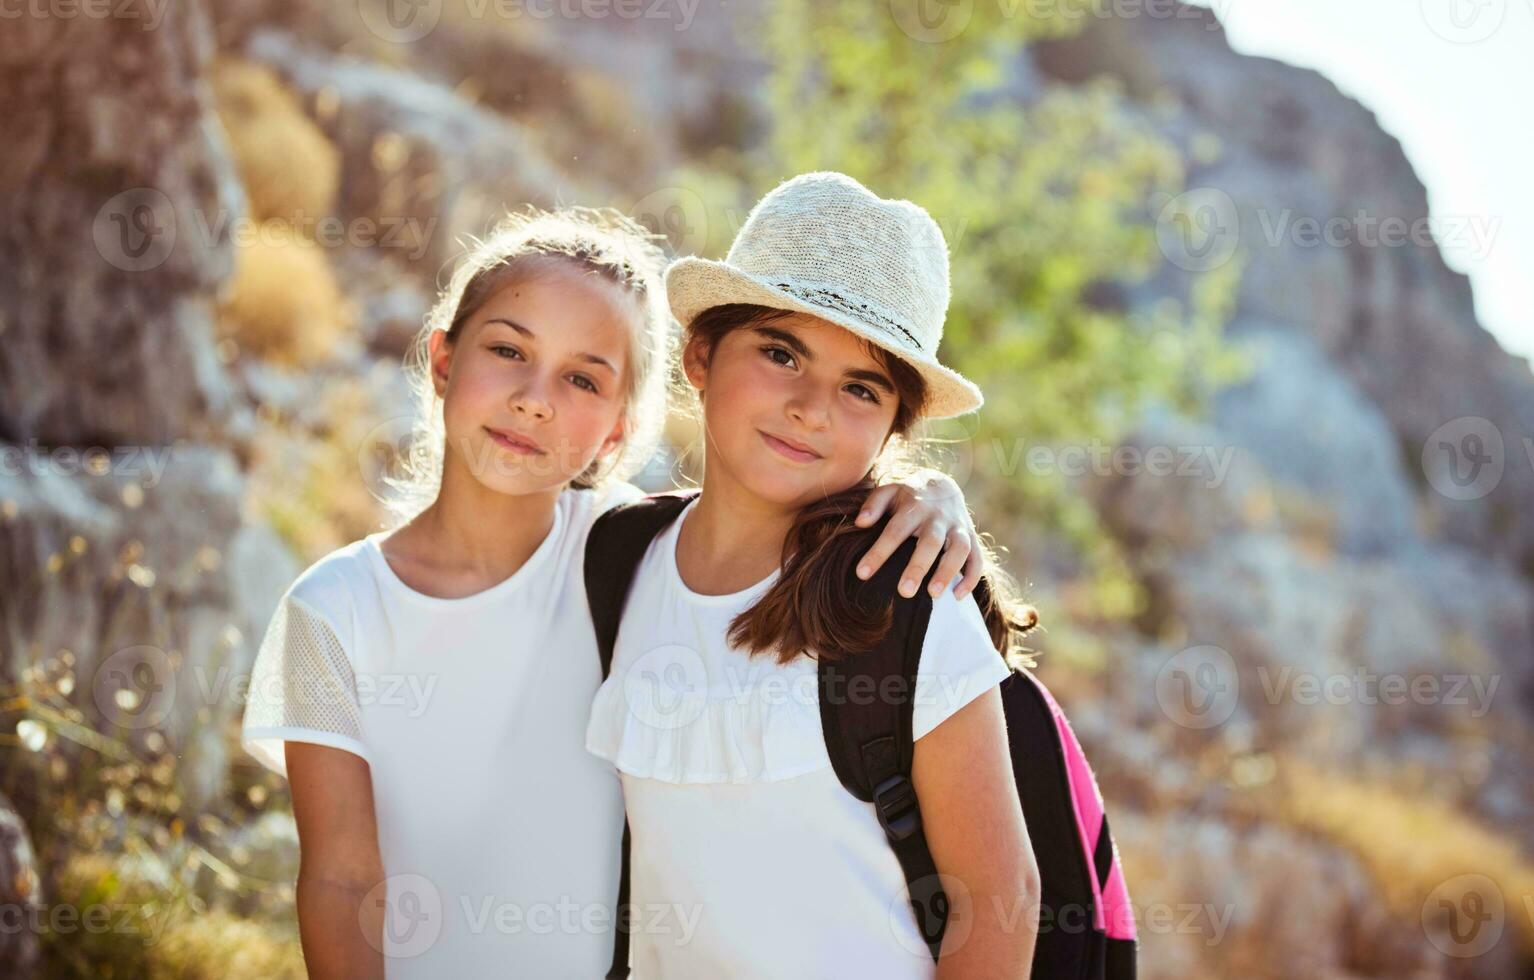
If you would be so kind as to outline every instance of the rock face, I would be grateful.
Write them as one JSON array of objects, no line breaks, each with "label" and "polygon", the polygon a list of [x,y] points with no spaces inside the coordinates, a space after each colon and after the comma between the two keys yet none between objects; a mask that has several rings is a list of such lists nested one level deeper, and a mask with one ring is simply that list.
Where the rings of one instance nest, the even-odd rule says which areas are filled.
[{"label": "rock face", "polygon": [[580,182],[565,175],[544,158],[526,133],[514,122],[464,102],[447,89],[403,71],[330,55],[280,31],[257,32],[246,49],[248,56],[272,68],[300,94],[326,102],[319,122],[342,153],[343,182],[337,211],[344,222],[376,221],[380,246],[393,242],[424,268],[443,269],[460,252],[463,236],[484,234],[488,218],[528,202],[548,208],[558,201],[588,201]]},{"label": "rock face", "polygon": [[[1432,240],[1388,238],[1387,220],[1399,229],[1419,226],[1429,215],[1426,193],[1397,141],[1379,127],[1373,115],[1314,72],[1233,52],[1211,11],[1184,6],[1177,17],[1102,19],[1077,38],[1039,46],[1035,60],[1050,77],[1070,83],[1103,73],[1119,77],[1136,100],[1171,99],[1181,108],[1165,130],[1185,144],[1198,132],[1217,135],[1223,147],[1219,159],[1190,167],[1188,186],[1229,196],[1231,213],[1220,215],[1249,257],[1232,332],[1283,330],[1304,333],[1378,417],[1356,427],[1360,439],[1383,418],[1401,450],[1395,470],[1407,472],[1428,536],[1468,548],[1526,574],[1534,567],[1534,460],[1525,441],[1534,436],[1534,383],[1527,360],[1510,355],[1475,320],[1469,281],[1446,266]],[[1438,430],[1463,416],[1481,420],[1469,429],[1500,457],[1501,477],[1495,487],[1464,500],[1429,491],[1452,485],[1449,455],[1422,463],[1422,451],[1431,441],[1458,444],[1461,432]],[[1292,439],[1263,442],[1278,468],[1291,471],[1302,463]],[[1371,522],[1358,546],[1408,545],[1408,537]],[[1344,218],[1335,246],[1317,241],[1301,222]],[[1400,489],[1378,498],[1386,521],[1400,529]],[[1221,407],[1233,410],[1272,384],[1302,384],[1266,380]],[[1380,461],[1370,458],[1351,462],[1342,474],[1360,474]],[[1272,373],[1304,368],[1286,356],[1263,370]],[[1336,429],[1314,412],[1312,422]]]},{"label": "rock face", "polygon": [[43,109],[21,117],[19,154],[8,152],[0,194],[0,428],[5,464],[0,479],[0,634],[9,638],[0,680],[30,686],[29,666],[55,679],[65,670],[69,698],[90,725],[133,746],[158,730],[182,759],[185,798],[194,806],[221,791],[229,748],[216,734],[239,705],[206,694],[222,671],[239,670],[253,616],[242,618],[225,559],[241,523],[242,474],[231,452],[209,444],[231,411],[231,389],[215,351],[212,324],[214,297],[232,265],[226,229],[243,215],[243,197],[212,113],[204,72],[211,50],[209,27],[198,4],[175,4],[153,28],[132,18],[24,16],[10,22],[0,68],[8,105]]},{"label": "rock face", "polygon": [[165,444],[227,410],[227,394],[207,326],[213,290],[229,273],[231,254],[219,219],[239,215],[242,198],[217,127],[208,125],[209,101],[201,73],[211,50],[206,24],[197,5],[175,5],[155,30],[135,19],[25,16],[9,21],[0,66],[0,82],[8,107],[24,107],[11,131],[0,181],[0,313],[6,354],[0,360],[0,438],[15,444]]}]

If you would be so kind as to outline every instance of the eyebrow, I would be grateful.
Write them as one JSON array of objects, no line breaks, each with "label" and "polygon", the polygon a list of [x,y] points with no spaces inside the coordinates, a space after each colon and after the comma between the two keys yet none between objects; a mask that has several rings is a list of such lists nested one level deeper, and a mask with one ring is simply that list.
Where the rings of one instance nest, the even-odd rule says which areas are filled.
[{"label": "eyebrow", "polygon": [[[491,323],[499,323],[509,327],[521,335],[533,341],[537,340],[536,334],[524,326],[514,321],[504,317],[493,317],[484,321],[487,325]],[[608,359],[589,352],[581,352],[577,356],[580,360],[607,368],[607,369],[617,375],[617,369]]]},{"label": "eyebrow", "polygon": [[[758,326],[753,328],[758,333],[782,343],[807,361],[814,361],[814,355],[801,339],[791,332],[770,326]],[[848,378],[873,384],[892,396],[897,394],[892,381],[880,372],[864,369],[853,369],[846,372]]]}]

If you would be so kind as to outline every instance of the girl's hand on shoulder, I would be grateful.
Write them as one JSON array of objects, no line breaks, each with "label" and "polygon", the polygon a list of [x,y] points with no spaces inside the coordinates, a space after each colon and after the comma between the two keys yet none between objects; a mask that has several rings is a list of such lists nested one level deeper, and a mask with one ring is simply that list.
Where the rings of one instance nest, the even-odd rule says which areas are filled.
[{"label": "girl's hand on shoulder", "polygon": [[920,470],[904,481],[877,486],[868,496],[855,522],[860,528],[874,525],[887,511],[892,515],[882,534],[860,561],[857,572],[860,578],[867,579],[910,537],[918,537],[918,545],[898,585],[901,596],[913,597],[924,575],[937,563],[929,588],[934,597],[941,594],[962,571],[963,576],[955,593],[961,600],[973,590],[984,571],[984,553],[961,489],[951,477],[937,470]]}]

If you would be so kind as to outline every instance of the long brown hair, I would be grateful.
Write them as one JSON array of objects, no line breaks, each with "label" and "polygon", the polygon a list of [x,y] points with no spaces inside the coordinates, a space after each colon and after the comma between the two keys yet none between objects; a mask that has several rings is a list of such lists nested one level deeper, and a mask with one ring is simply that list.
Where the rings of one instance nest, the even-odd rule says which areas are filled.
[{"label": "long brown hair", "polygon": [[[920,440],[914,433],[926,399],[927,386],[920,374],[905,361],[866,341],[866,348],[892,378],[899,403],[885,452],[860,482],[802,508],[784,540],[780,576],[755,604],[734,618],[727,636],[732,644],[756,655],[773,651],[782,664],[807,654],[831,660],[874,647],[892,625],[894,596],[873,608],[855,600],[860,582],[853,575],[854,566],[871,545],[879,529],[857,527],[853,520],[878,479],[912,463],[918,457]],[[975,593],[993,645],[1012,664],[1028,661],[1020,638],[1038,624],[1038,612],[1018,599],[1016,583],[997,564],[992,550],[985,546],[986,571]],[[687,342],[701,342],[710,353],[730,332],[788,316],[786,311],[750,304],[731,304],[707,308],[686,326]]]}]

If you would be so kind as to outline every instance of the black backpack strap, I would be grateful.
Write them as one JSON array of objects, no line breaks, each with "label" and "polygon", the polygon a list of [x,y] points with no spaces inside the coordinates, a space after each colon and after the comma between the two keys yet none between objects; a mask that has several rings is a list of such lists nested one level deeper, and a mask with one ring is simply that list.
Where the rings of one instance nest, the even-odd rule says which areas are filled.
[{"label": "black backpack strap", "polygon": [[[819,664],[820,709],[824,737],[833,768],[845,788],[856,798],[872,804],[904,873],[916,922],[936,961],[949,910],[924,833],[911,773],[914,756],[913,724],[917,671],[933,601],[928,593],[933,567],[910,600],[898,595],[897,585],[916,547],[915,539],[905,542],[868,581],[858,581],[854,588],[855,601],[869,609],[892,606],[892,627],[874,649],[854,652]],[[870,547],[884,527],[882,522],[865,532]]]},{"label": "black backpack strap", "polygon": [[[653,539],[676,519],[698,491],[654,495],[610,510],[596,519],[588,537],[584,557],[584,582],[598,646],[602,677],[605,681],[610,672],[618,630],[637,569]],[[630,832],[626,818],[621,843],[621,872],[617,899],[613,962],[606,976],[610,980],[627,978],[632,911],[629,906],[630,876]]]},{"label": "black backpack strap", "polygon": [[681,491],[673,493],[657,494],[612,509],[597,518],[588,537],[584,558],[584,578],[589,605],[597,640],[603,680],[609,675],[618,630],[637,568],[655,537],[675,520],[688,503],[697,496],[698,491]]}]

